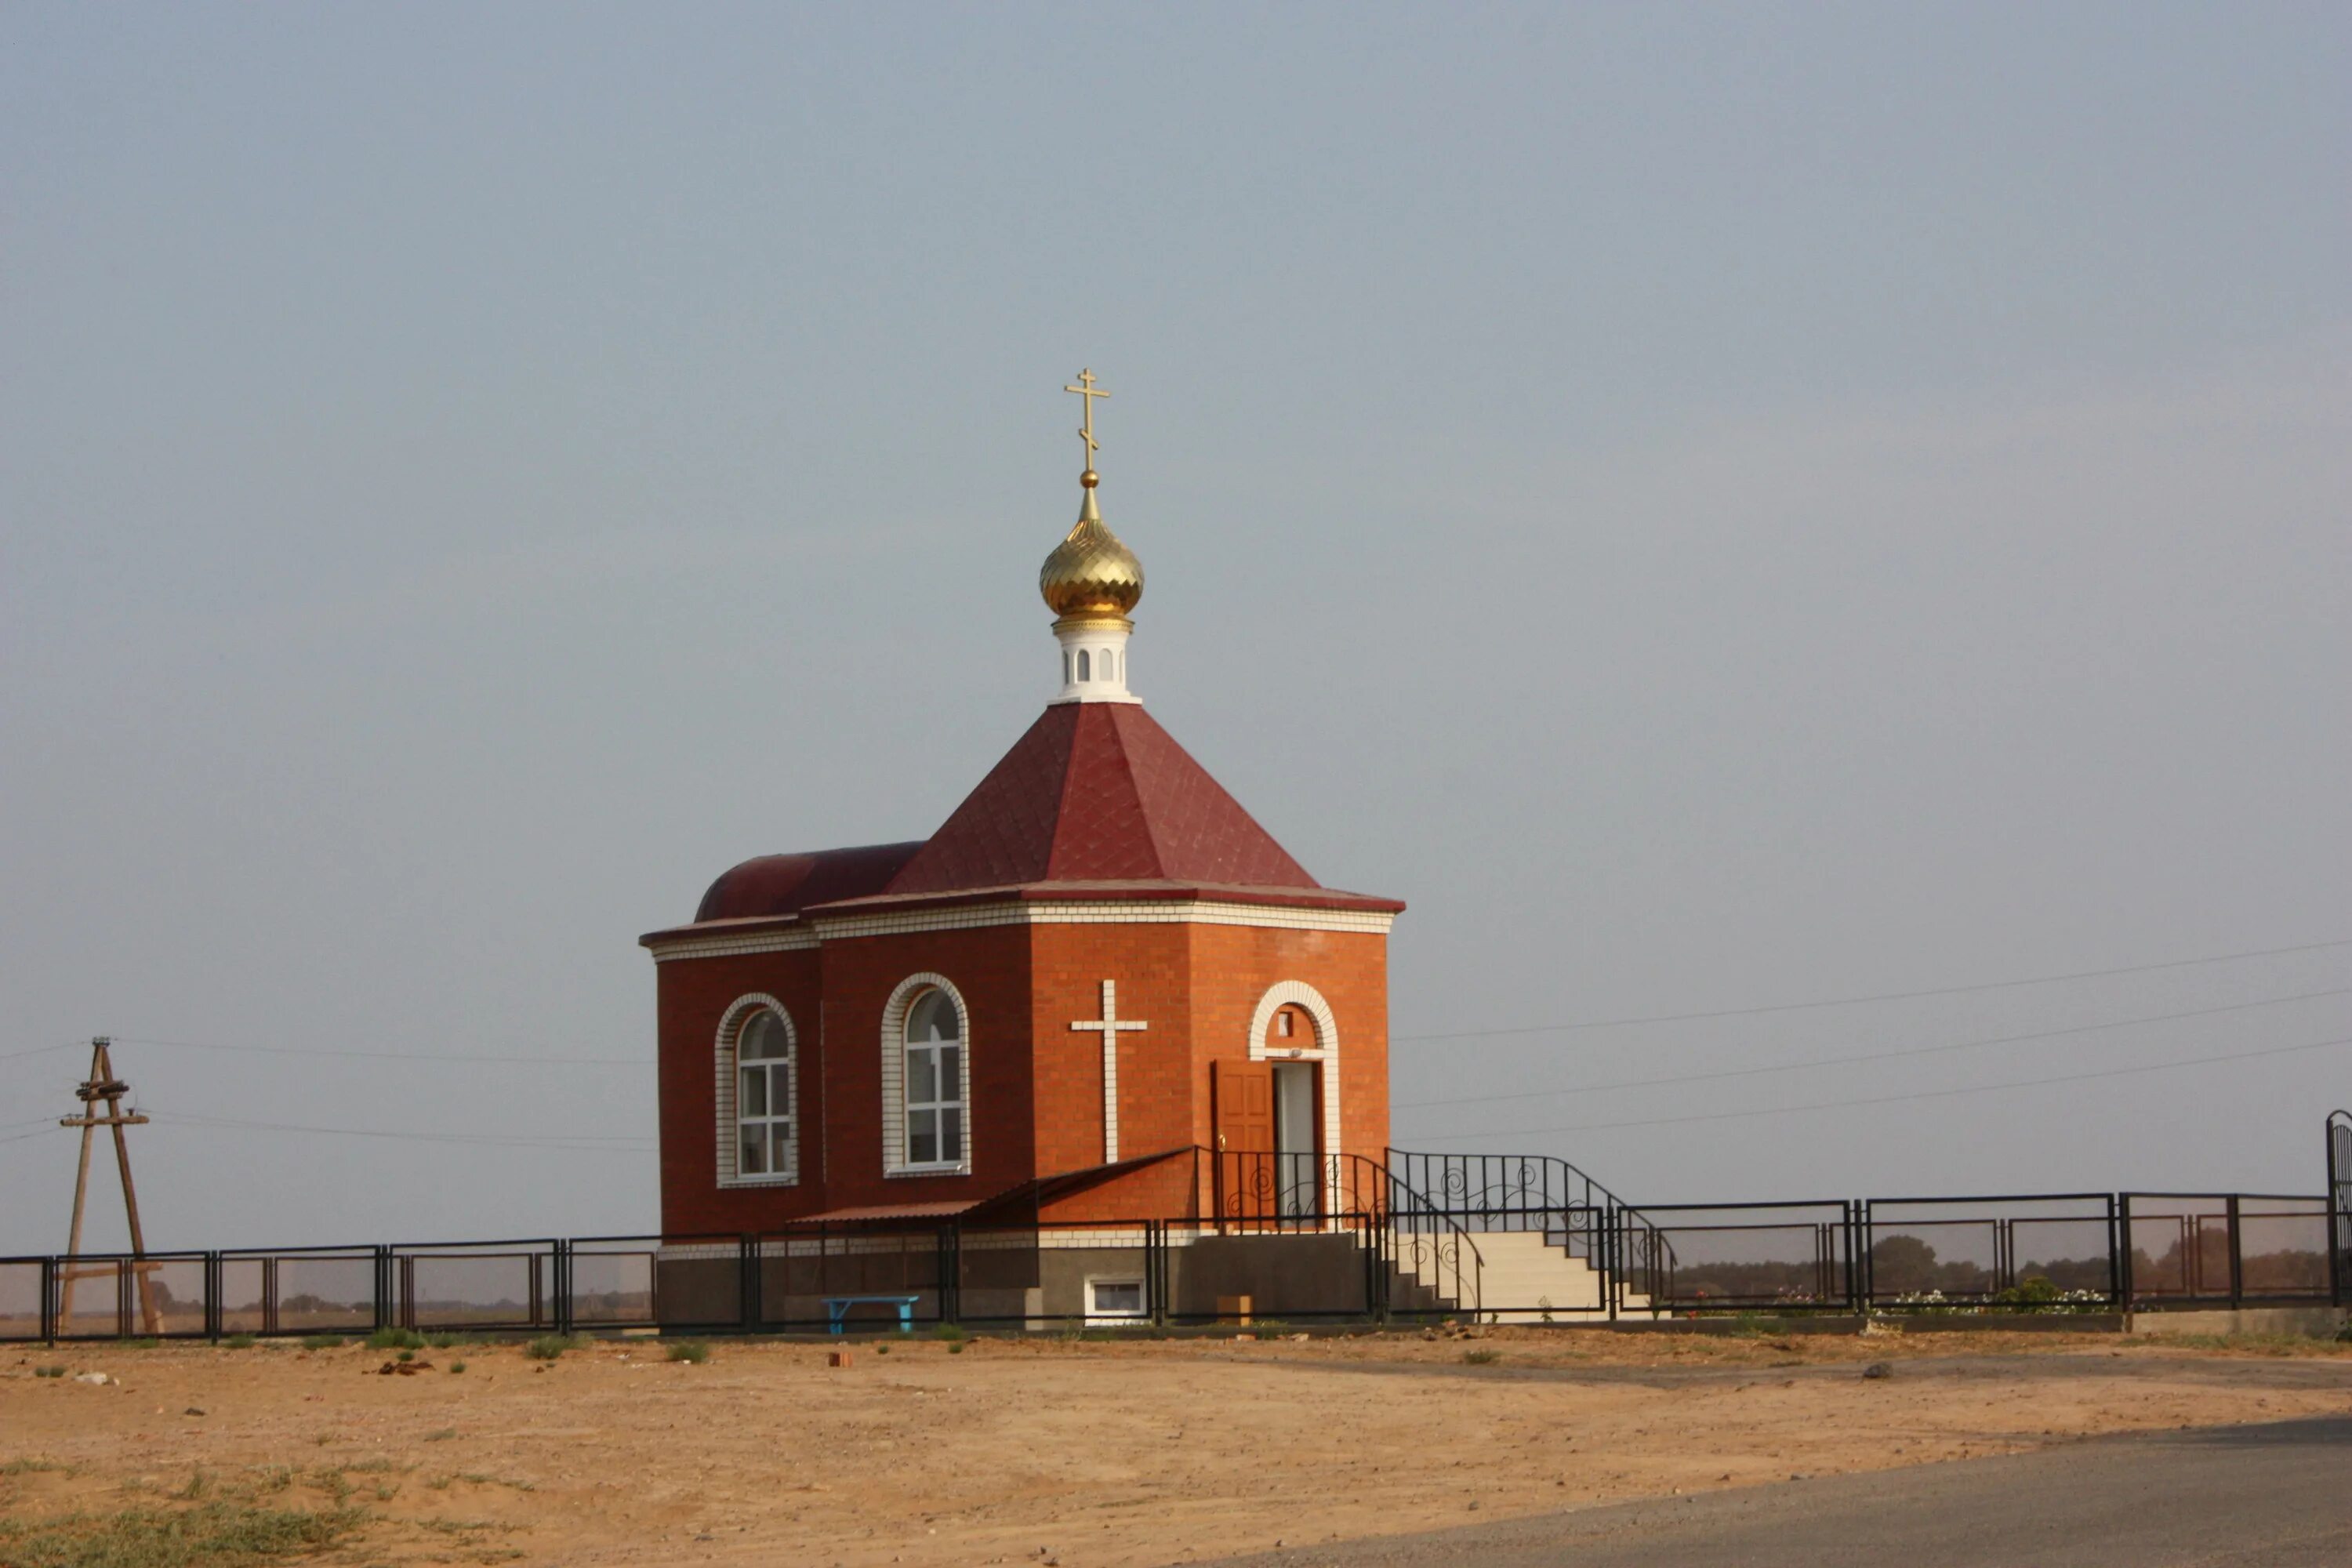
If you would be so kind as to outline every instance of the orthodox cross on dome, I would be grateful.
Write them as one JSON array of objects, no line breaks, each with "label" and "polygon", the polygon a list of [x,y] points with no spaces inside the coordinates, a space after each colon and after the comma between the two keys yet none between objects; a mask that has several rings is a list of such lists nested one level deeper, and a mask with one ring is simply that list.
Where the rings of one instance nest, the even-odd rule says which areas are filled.
[{"label": "orthodox cross on dome", "polygon": [[1124,1031],[1143,1031],[1149,1026],[1146,1021],[1120,1019],[1117,1014],[1115,980],[1106,979],[1101,982],[1100,1018],[1071,1022],[1070,1028],[1076,1032],[1099,1032],[1102,1037],[1104,1102],[1104,1163],[1108,1163],[1118,1161],[1118,1036]]},{"label": "orthodox cross on dome", "polygon": [[1064,386],[1064,392],[1082,396],[1084,416],[1080,432],[1086,453],[1085,472],[1082,476],[1082,482],[1091,488],[1096,479],[1093,458],[1098,445],[1091,433],[1092,407],[1094,399],[1110,396],[1108,390],[1097,388],[1090,369],[1083,368],[1078,374],[1078,384]]}]

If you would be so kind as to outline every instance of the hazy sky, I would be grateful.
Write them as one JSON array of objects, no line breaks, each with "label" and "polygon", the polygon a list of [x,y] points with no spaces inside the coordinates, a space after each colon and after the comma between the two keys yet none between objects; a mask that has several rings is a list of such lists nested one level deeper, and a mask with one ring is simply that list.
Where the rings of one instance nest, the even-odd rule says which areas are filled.
[{"label": "hazy sky", "polygon": [[[2352,1099],[2352,11],[2340,5],[1127,8],[24,5],[0,12],[0,1251],[61,1247],[72,1183],[72,1041],[106,1030],[154,1124],[133,1134],[152,1246],[627,1232],[655,1224],[653,966],[635,937],[688,918],[709,879],[749,854],[928,835],[1059,685],[1034,569],[1076,513],[1075,371],[1101,374],[1105,515],[1147,563],[1134,681],[1158,716],[1322,881],[1408,900],[1391,943],[1399,1144],[1558,1152],[1648,1201],[2138,1186],[2317,1190],[2322,1113]],[[1978,984],[2333,942],[2306,952],[1898,1001],[1570,1031],[1565,1026]]]}]

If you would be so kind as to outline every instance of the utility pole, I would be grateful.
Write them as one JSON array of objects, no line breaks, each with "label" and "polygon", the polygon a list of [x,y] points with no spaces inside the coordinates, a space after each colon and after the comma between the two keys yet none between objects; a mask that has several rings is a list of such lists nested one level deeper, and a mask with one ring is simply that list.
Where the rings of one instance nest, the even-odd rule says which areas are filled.
[{"label": "utility pole", "polygon": [[84,1109],[80,1116],[61,1119],[60,1126],[80,1128],[82,1132],[66,1266],[61,1272],[60,1324],[70,1321],[76,1281],[85,1277],[119,1277],[120,1265],[77,1265],[72,1261],[80,1254],[92,1143],[97,1128],[111,1128],[127,1216],[133,1261],[131,1266],[137,1278],[142,1320],[148,1335],[161,1333],[161,1316],[150,1281],[155,1265],[144,1259],[143,1240],[124,1128],[149,1122],[145,1114],[122,1110],[121,1100],[131,1087],[116,1077],[110,1062],[110,1037],[99,1037],[92,1039],[93,1055],[89,1077],[75,1091]]}]

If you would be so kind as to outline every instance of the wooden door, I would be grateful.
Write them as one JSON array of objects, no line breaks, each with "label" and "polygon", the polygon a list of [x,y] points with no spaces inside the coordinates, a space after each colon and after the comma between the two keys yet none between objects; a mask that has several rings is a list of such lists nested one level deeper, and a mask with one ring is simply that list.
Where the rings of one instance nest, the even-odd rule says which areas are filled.
[{"label": "wooden door", "polygon": [[1222,1219],[1239,1221],[1273,1220],[1276,1213],[1274,1076],[1269,1064],[1220,1060],[1213,1063],[1213,1107],[1215,1130],[1216,1212]]}]

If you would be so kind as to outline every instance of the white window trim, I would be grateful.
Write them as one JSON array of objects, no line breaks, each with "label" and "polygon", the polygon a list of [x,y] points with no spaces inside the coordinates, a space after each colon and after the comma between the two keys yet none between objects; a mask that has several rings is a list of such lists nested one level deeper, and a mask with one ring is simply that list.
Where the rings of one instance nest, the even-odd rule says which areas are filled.
[{"label": "white window trim", "polygon": [[[969,1007],[956,986],[942,975],[926,971],[906,977],[894,990],[885,1006],[881,1030],[882,1149],[885,1177],[893,1178],[970,1173],[975,1131],[974,1108],[971,1090],[972,1042]],[[905,1032],[908,1013],[921,993],[935,988],[949,996],[956,1009],[959,1025],[959,1097],[963,1108],[962,1155],[958,1161],[912,1163],[906,1159]]]},{"label": "white window trim", "polygon": [[[715,1040],[716,1085],[717,1185],[722,1188],[784,1187],[797,1185],[804,1122],[799,1091],[797,1028],[787,1008],[772,995],[751,993],[735,1000],[722,1015]],[[743,1027],[761,1011],[772,1011],[783,1024],[787,1041],[786,1069],[793,1083],[793,1135],[789,1142],[786,1171],[751,1175],[740,1174],[737,1117],[738,1049]]]},{"label": "white window trim", "polygon": [[[1091,1323],[1128,1323],[1148,1321],[1150,1316],[1150,1284],[1142,1275],[1119,1274],[1102,1276],[1088,1276],[1085,1278],[1083,1301],[1085,1320]],[[1096,1293],[1097,1286],[1134,1286],[1138,1291],[1139,1305],[1133,1312],[1102,1310],[1097,1306]]]}]

